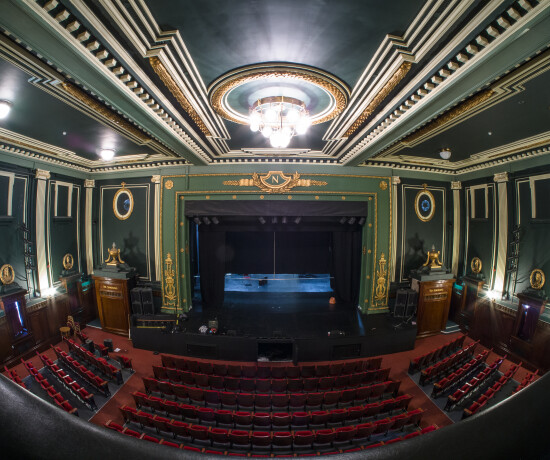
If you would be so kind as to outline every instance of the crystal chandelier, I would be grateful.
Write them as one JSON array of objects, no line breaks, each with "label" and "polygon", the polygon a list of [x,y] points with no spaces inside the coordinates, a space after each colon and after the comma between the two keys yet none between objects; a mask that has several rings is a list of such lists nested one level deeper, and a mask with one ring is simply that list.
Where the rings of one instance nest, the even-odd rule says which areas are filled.
[{"label": "crystal chandelier", "polygon": [[296,135],[305,134],[311,124],[311,120],[308,112],[303,102],[297,99],[283,96],[278,96],[259,99],[250,109],[250,129],[254,132],[260,131],[264,137],[269,138],[272,148],[286,148],[292,137]]}]

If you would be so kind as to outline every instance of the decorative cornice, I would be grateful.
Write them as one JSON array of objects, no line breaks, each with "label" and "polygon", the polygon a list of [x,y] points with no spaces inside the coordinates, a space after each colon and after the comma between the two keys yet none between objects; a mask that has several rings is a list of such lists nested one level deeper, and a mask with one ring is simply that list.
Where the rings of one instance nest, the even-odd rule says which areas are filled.
[{"label": "decorative cornice", "polygon": [[410,70],[412,66],[412,62],[403,62],[397,70],[373,99],[345,133],[343,137],[349,137],[357,131],[389,94],[405,76]]},{"label": "decorative cornice", "polygon": [[94,188],[95,186],[95,180],[91,179],[85,179],[84,183],[84,187],[87,188]]},{"label": "decorative cornice", "polygon": [[349,91],[346,85],[334,76],[326,72],[322,72],[309,66],[279,62],[259,64],[238,69],[237,71],[231,71],[221,76],[210,85],[209,92],[211,105],[218,114],[228,120],[241,124],[246,123],[241,119],[237,118],[224,109],[223,100],[226,94],[236,87],[252,81],[270,78],[283,78],[307,82],[322,88],[330,94],[334,100],[335,107],[323,117],[312,120],[312,124],[321,124],[336,117],[346,108],[349,98]]},{"label": "decorative cornice", "polygon": [[124,119],[83,91],[70,82],[65,81],[60,84],[66,92],[76,99],[90,108],[109,121],[136,138],[143,144],[154,141],[148,136],[132,124]]},{"label": "decorative cornice", "polygon": [[450,123],[455,119],[469,112],[495,95],[495,91],[489,89],[480,92],[465,101],[439,116],[420,129],[410,134],[399,142],[409,147],[415,144],[415,142],[421,138],[424,140],[435,131],[444,126]]},{"label": "decorative cornice", "polygon": [[46,170],[38,169],[36,169],[35,174],[35,178],[39,180],[46,180],[50,179],[50,171]]},{"label": "decorative cornice", "polygon": [[509,181],[509,177],[508,172],[503,172],[499,173],[495,173],[494,176],[494,182],[500,183],[503,182],[507,182]]},{"label": "decorative cornice", "polygon": [[208,136],[212,136],[210,132],[195,110],[167,70],[158,57],[153,56],[149,58],[149,62],[155,72],[179,103],[183,109],[190,117],[204,135]]},{"label": "decorative cornice", "polygon": [[451,190],[460,190],[462,189],[462,185],[461,181],[451,181]]},{"label": "decorative cornice", "polygon": [[151,182],[155,184],[160,184],[161,180],[161,175],[153,175],[151,178]]}]

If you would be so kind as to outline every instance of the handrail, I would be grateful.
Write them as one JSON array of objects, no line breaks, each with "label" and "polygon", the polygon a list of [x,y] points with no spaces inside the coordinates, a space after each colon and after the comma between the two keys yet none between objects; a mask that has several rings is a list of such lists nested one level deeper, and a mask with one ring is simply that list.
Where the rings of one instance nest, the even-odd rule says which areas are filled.
[{"label": "handrail", "polygon": [[[411,460],[440,459],[450,460],[495,459],[550,459],[550,448],[548,438],[548,416],[550,405],[550,375],[545,375],[525,389],[497,405],[463,421],[422,436],[366,451],[346,453],[326,457],[343,460],[354,460],[367,459],[386,460],[400,458]],[[80,459],[103,459],[118,458],[122,455],[132,459],[178,458],[196,460],[219,460],[220,457],[176,449],[132,438],[82,420],[62,411],[29,392],[2,375],[0,379],[0,452],[3,458],[31,458],[52,459],[67,458],[76,456]]]}]

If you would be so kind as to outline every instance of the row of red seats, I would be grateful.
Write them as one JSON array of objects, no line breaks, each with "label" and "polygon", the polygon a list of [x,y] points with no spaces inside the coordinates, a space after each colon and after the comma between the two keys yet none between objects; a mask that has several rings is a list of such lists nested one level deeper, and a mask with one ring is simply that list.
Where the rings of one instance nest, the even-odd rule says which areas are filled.
[{"label": "row of red seats", "polygon": [[97,369],[110,379],[114,379],[118,385],[123,383],[121,370],[109,363],[102,357],[98,357],[93,353],[78,344],[71,339],[64,339],[68,344],[70,352],[73,353],[87,363]]},{"label": "row of red seats", "polygon": [[465,334],[448,343],[418,357],[412,359],[409,366],[408,373],[412,374],[437,361],[447,355],[452,353],[456,350],[462,348],[465,340]]},{"label": "row of red seats", "polygon": [[401,381],[388,381],[376,384],[363,386],[352,389],[305,393],[239,393],[211,390],[166,382],[151,381],[151,379],[143,377],[146,394],[150,394],[154,392],[162,395],[173,396],[180,401],[187,401],[193,404],[214,406],[235,407],[245,405],[267,407],[307,407],[312,408],[324,406],[329,407],[338,405],[342,406],[362,403],[380,398],[385,394],[397,395]]},{"label": "row of red seats", "polygon": [[516,393],[528,386],[535,381],[539,371],[537,369],[535,372],[527,374],[519,385],[514,389],[513,393]]},{"label": "row of red seats", "polygon": [[278,379],[287,378],[337,376],[343,374],[350,374],[363,371],[380,369],[382,357],[368,358],[345,362],[337,362],[329,364],[308,364],[275,366],[268,364],[245,364],[230,362],[213,363],[208,361],[200,361],[185,357],[161,355],[162,366],[169,368],[213,375],[265,379],[273,378]]},{"label": "row of red seats", "polygon": [[[444,409],[448,411],[460,403],[463,403],[477,394],[486,383],[491,381],[492,376],[498,372],[493,365],[487,367],[464,385],[453,393],[449,395]],[[503,384],[508,381],[508,377],[503,376],[504,382],[496,382]],[[503,360],[503,358],[497,358],[493,364]]]},{"label": "row of red seats", "polygon": [[8,369],[7,366],[4,366],[5,371],[9,379],[26,389],[26,387],[24,383],[18,375],[15,369],[11,370]]},{"label": "row of red seats", "polygon": [[[484,363],[490,351],[485,350],[453,372],[435,383],[432,392],[431,397],[436,398],[448,390],[452,390],[458,386],[474,372],[484,365]],[[501,367],[499,363],[497,367]]]},{"label": "row of red seats", "polygon": [[231,391],[260,392],[274,392],[279,393],[283,392],[322,391],[355,387],[376,382],[380,382],[388,380],[390,368],[370,370],[349,374],[343,374],[336,376],[313,377],[281,378],[264,379],[256,378],[224,376],[202,373],[159,366],[153,366],[154,377],[158,380],[162,380],[213,389]]},{"label": "row of red seats", "polygon": [[60,361],[64,363],[96,389],[107,397],[111,394],[108,386],[108,382],[95,374],[84,365],[80,363],[58,347],[52,347]]},{"label": "row of red seats", "polygon": [[42,388],[55,404],[62,409],[70,414],[78,416],[78,411],[58,392],[38,370],[34,368],[34,366],[31,362],[27,362],[22,359],[20,360],[24,365],[28,371],[30,375],[34,378],[36,382],[40,384]]},{"label": "row of red seats", "polygon": [[464,409],[462,419],[466,418],[475,414],[483,410],[488,403],[502,388],[509,380],[511,380],[519,368],[521,363],[518,365],[512,365],[510,369],[479,397],[475,402],[471,404],[468,408]]},{"label": "row of red seats", "polygon": [[[198,421],[202,424],[236,428],[255,425],[267,430],[268,426],[274,429],[284,427],[292,427],[296,429],[300,427],[320,428],[330,425],[353,423],[360,421],[366,421],[381,414],[397,411],[407,411],[412,396],[404,395],[379,402],[355,406],[347,408],[337,408],[330,410],[298,411],[288,412],[271,412],[265,411],[250,412],[241,407],[239,410],[215,409],[208,407],[200,407],[184,404],[176,404],[172,401],[151,399],[155,397],[144,398],[139,392],[134,392],[133,395],[137,408],[142,409],[147,408],[164,413],[168,416],[178,416],[190,421]],[[413,415],[420,420],[423,410],[418,408]],[[127,411],[136,412],[131,407]]]},{"label": "row of red seats", "polygon": [[[308,452],[311,435],[309,431],[287,432],[279,432],[273,433],[270,439],[270,445],[266,446],[266,436],[258,432],[252,436],[245,431],[235,430],[228,434],[229,443],[229,447],[241,452],[230,452],[226,450],[220,450],[217,442],[212,449],[208,447],[197,447],[158,438],[126,428],[110,420],[104,426],[120,433],[139,439],[189,451],[214,455],[223,455],[237,457],[248,457],[247,451],[251,449],[265,454],[256,454],[252,457],[267,457],[271,449],[275,458],[282,457],[302,456],[332,455],[349,452],[356,452],[404,440],[434,431],[439,427],[432,425],[421,430],[416,430],[408,434],[388,441],[356,446],[352,439],[352,445],[343,449]],[[220,437],[225,440],[224,433],[219,432]],[[214,438],[219,434],[210,431]],[[312,447],[314,442],[310,442]]]},{"label": "row of red seats", "polygon": [[[173,436],[195,445],[237,450],[251,450],[255,452],[284,450],[305,451],[340,448],[354,444],[361,445],[367,444],[372,435],[385,435],[390,431],[401,431],[409,424],[410,417],[406,414],[400,414],[390,418],[354,425],[314,430],[276,431],[271,432],[263,430],[229,429],[193,424],[172,420],[163,423],[157,419],[156,424],[165,427],[165,432],[171,432]],[[155,428],[155,416],[151,416],[149,427]]]},{"label": "row of red seats", "polygon": [[94,399],[94,395],[78,384],[72,377],[65,373],[63,369],[60,368],[44,354],[40,356],[40,353],[36,352],[43,363],[60,383],[84,404],[94,411],[98,409]]},{"label": "row of red seats", "polygon": [[419,381],[419,385],[424,385],[435,380],[460,365],[472,357],[475,351],[475,348],[479,341],[476,341],[449,356],[422,370]]}]

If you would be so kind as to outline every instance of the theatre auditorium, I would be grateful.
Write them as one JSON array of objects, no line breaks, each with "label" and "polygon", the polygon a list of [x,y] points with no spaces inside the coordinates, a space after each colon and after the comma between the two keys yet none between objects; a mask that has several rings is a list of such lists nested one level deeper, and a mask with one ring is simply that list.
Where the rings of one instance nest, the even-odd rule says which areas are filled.
[{"label": "theatre auditorium", "polygon": [[550,459],[550,203],[550,0],[0,0],[0,457],[4,459],[215,459],[224,457],[362,459]]}]

